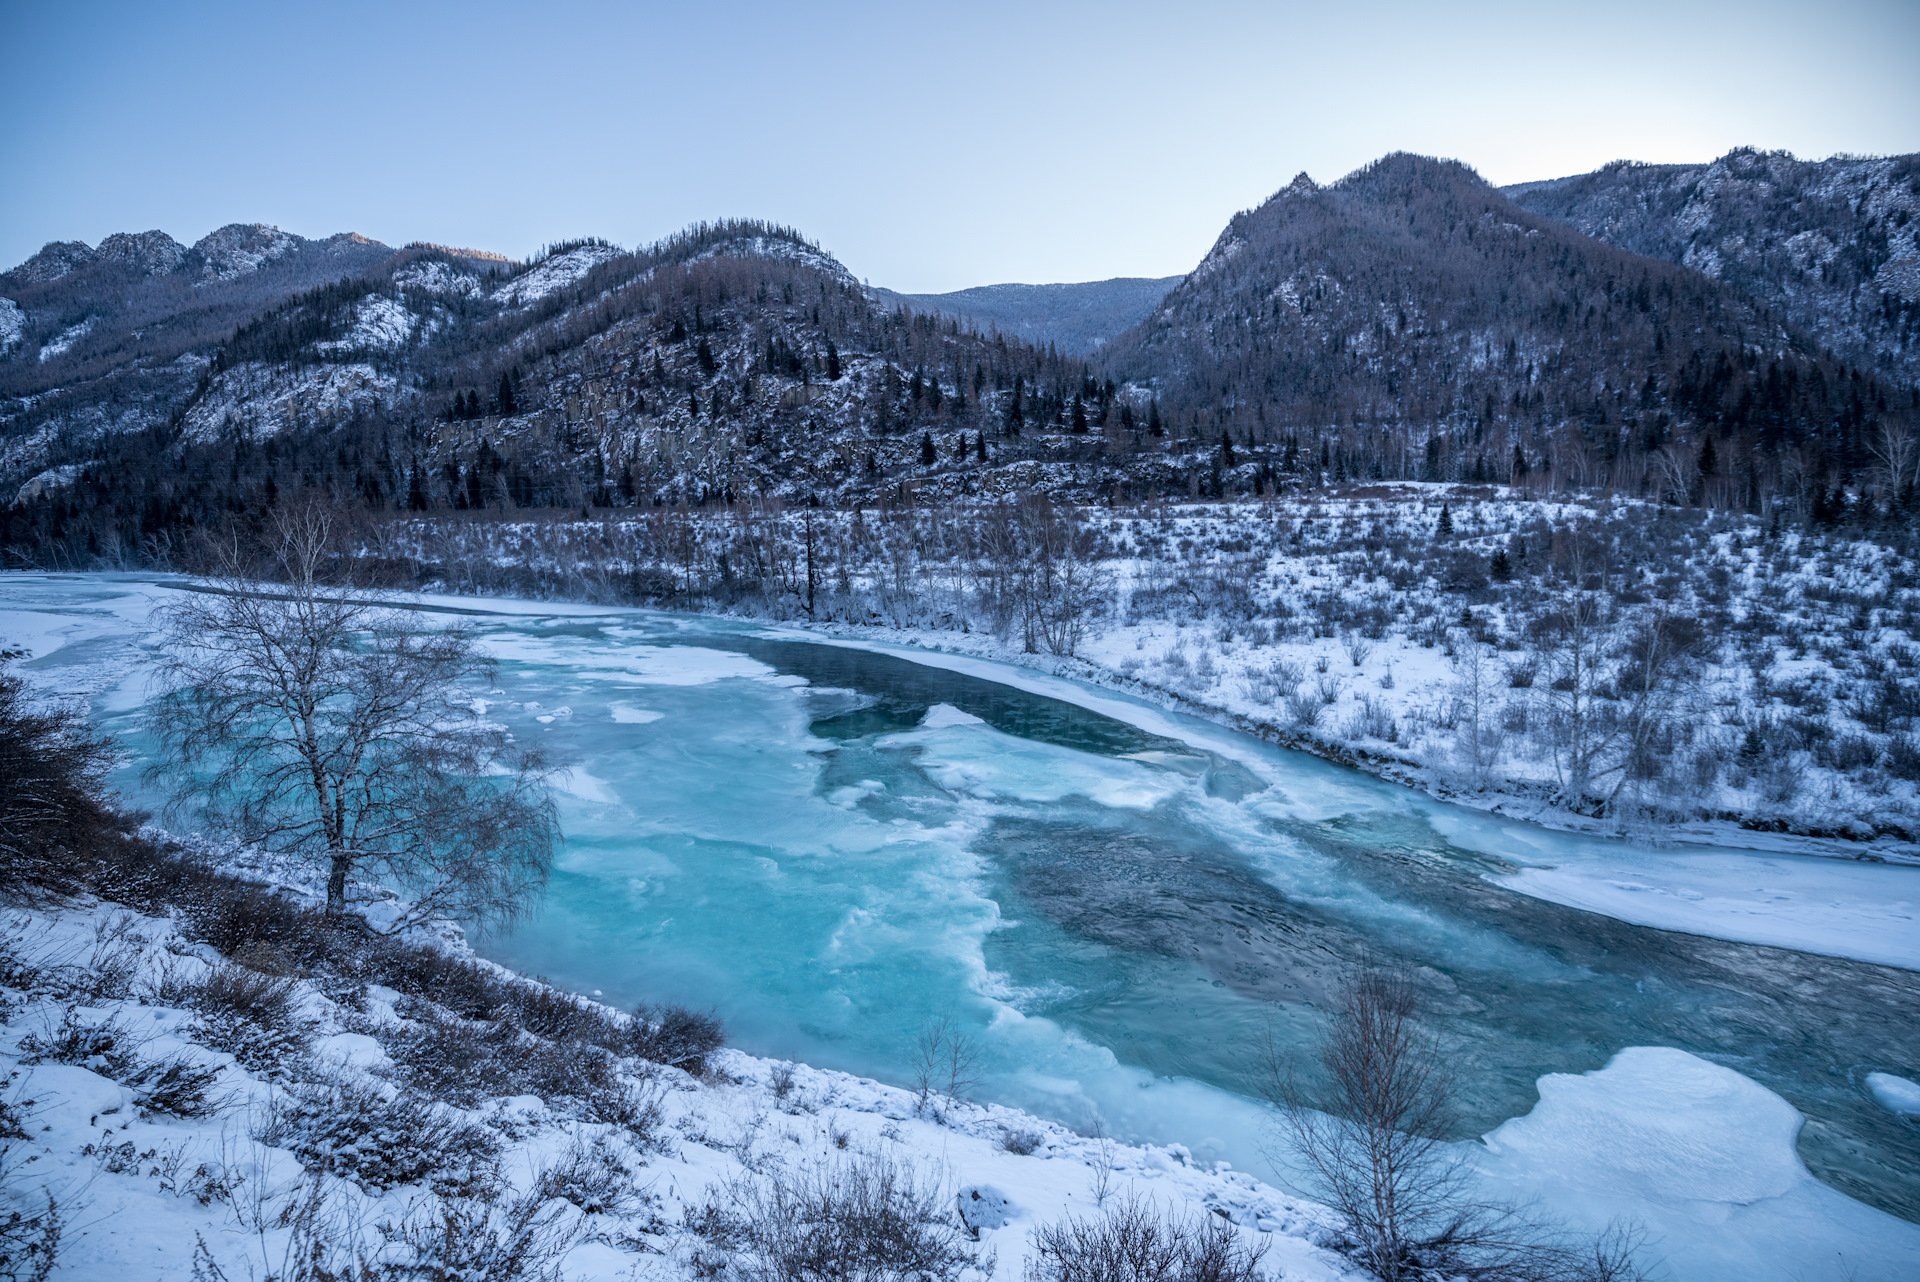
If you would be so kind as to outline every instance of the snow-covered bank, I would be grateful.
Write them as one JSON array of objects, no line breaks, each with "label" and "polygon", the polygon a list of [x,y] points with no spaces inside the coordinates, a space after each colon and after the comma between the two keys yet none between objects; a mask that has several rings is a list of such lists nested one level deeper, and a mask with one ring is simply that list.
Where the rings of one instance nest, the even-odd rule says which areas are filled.
[{"label": "snow-covered bank", "polygon": [[[1174,1213],[1219,1216],[1268,1249],[1268,1265],[1302,1280],[1356,1277],[1340,1258],[1313,1244],[1325,1234],[1326,1213],[1226,1168],[1201,1169],[1182,1149],[1133,1146],[1085,1136],[1010,1110],[933,1098],[843,1074],[720,1050],[699,1076],[629,1058],[618,1063],[619,1080],[658,1113],[623,1123],[599,1119],[581,1100],[535,1093],[434,1101],[417,1094],[420,1041],[454,1017],[437,1006],[374,984],[357,997],[324,972],[292,980],[291,1030],[265,1055],[268,1029],[251,1028],[252,1047],[217,1038],[200,987],[230,962],[169,919],[87,905],[7,913],[0,1060],[8,1119],[18,1121],[0,1191],[8,1205],[43,1215],[50,1194],[64,1224],[54,1279],[184,1277],[202,1255],[234,1278],[274,1270],[313,1228],[284,1212],[324,1199],[327,1259],[382,1248],[376,1225],[434,1220],[451,1203],[485,1206],[480,1194],[446,1192],[444,1169],[412,1179],[366,1173],[339,1151],[273,1122],[314,1088],[370,1090],[469,1129],[465,1143],[488,1152],[496,1202],[551,1187],[542,1212],[569,1246],[559,1264],[566,1279],[698,1276],[725,1252],[700,1230],[704,1213],[760,1178],[880,1157],[940,1186],[944,1202],[976,1227],[985,1276],[1015,1282],[1023,1276],[1027,1238],[1036,1226],[1141,1196]],[[125,1057],[148,1063],[178,1061],[210,1073],[203,1105],[159,1105]],[[117,1033],[120,1046],[64,1063],[60,1033],[80,1027]],[[338,1138],[377,1153],[409,1144],[402,1125]],[[550,1178],[570,1164],[573,1183]]]},{"label": "snow-covered bank", "polygon": [[[727,1247],[711,1235],[715,1208],[728,1209],[756,1183],[877,1158],[937,1186],[980,1250],[981,1276],[1018,1282],[1036,1227],[1144,1198],[1165,1212],[1232,1223],[1277,1277],[1329,1282],[1361,1275],[1327,1248],[1327,1213],[1222,1164],[1203,1168],[1180,1146],[1135,1146],[1083,1135],[1011,1110],[916,1094],[854,1076],[719,1050],[699,1076],[626,1057],[615,1064],[616,1087],[641,1102],[637,1113],[611,1121],[603,1104],[546,1088],[422,1097],[423,1046],[470,1026],[435,1001],[310,970],[287,981],[288,1012],[273,1026],[249,1024],[207,999],[208,980],[235,975],[235,964],[170,918],[83,903],[66,908],[6,911],[0,1064],[10,1136],[0,1199],[44,1216],[49,1195],[65,1226],[53,1278],[173,1278],[206,1261],[235,1277],[270,1271],[316,1242],[336,1264],[359,1252],[393,1259],[408,1246],[394,1226],[438,1226],[457,1214],[469,1235],[502,1235],[514,1200],[538,1213],[565,1279],[707,1277]],[[1543,1079],[1540,1105],[1474,1146],[1473,1163],[1490,1192],[1543,1203],[1584,1232],[1622,1216],[1649,1230],[1644,1261],[1689,1279],[1806,1279],[1834,1267],[1863,1282],[1894,1282],[1920,1269],[1920,1229],[1854,1202],[1811,1179],[1793,1151],[1799,1114],[1740,1075],[1674,1050],[1627,1050],[1600,1072]],[[302,1130],[300,1110],[316,1091],[376,1115],[386,1099],[456,1129],[477,1172],[456,1188],[447,1169],[378,1175],[345,1145],[397,1162],[426,1140],[396,1118]],[[158,1099],[144,1064],[182,1063],[207,1076],[199,1102]],[[64,1050],[86,1029],[105,1031],[83,1055]]]}]

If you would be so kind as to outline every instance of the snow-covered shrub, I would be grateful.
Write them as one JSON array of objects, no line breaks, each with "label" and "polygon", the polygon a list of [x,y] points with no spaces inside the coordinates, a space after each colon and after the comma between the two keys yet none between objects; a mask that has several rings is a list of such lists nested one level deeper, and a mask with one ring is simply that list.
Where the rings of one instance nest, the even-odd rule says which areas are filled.
[{"label": "snow-covered shrub", "polygon": [[1020,1156],[1030,1155],[1038,1150],[1044,1142],[1044,1136],[1039,1130],[1028,1128],[1003,1127],[997,1142],[998,1147],[1004,1151]]},{"label": "snow-covered shrub", "polygon": [[470,1021],[451,1014],[430,1003],[408,998],[399,1009],[408,1021],[404,1029],[387,1037],[384,1045],[398,1078],[422,1097],[442,1099],[463,1107],[472,1107],[485,1098],[515,1093],[521,1088],[525,1054],[518,1044],[518,1035],[510,1026],[490,1021]]},{"label": "snow-covered shrub", "polygon": [[1225,1221],[1217,1217],[1186,1218],[1164,1214],[1150,1202],[1131,1196],[1102,1217],[1070,1217],[1034,1230],[1026,1272],[1027,1282],[1256,1282],[1264,1276],[1259,1267],[1266,1245],[1251,1246]]},{"label": "snow-covered shrub", "polygon": [[220,1070],[185,1056],[173,1056],[161,1059],[142,1060],[123,1082],[132,1090],[137,1104],[143,1113],[186,1118],[206,1117],[222,1111],[228,1100],[212,1088],[220,1077]]},{"label": "snow-covered shrub", "polygon": [[403,1094],[390,1096],[373,1085],[341,1076],[330,1081],[302,1084],[277,1097],[257,1126],[254,1138],[265,1144],[290,1150],[308,1169],[318,1169],[353,1181],[371,1193],[404,1185],[425,1184],[441,1197],[487,1196],[498,1186],[501,1142],[491,1131],[466,1121],[440,1104]]},{"label": "snow-covered shrub", "polygon": [[236,963],[224,962],[214,967],[191,999],[200,1012],[197,1028],[204,1042],[233,1055],[244,1066],[269,1077],[281,1072],[307,1049],[307,1036],[297,1017],[294,1000],[296,981],[287,976],[267,974]]},{"label": "snow-covered shrub", "polygon": [[652,1081],[635,1081],[623,1076],[613,1075],[590,1086],[582,1101],[591,1120],[619,1127],[643,1148],[657,1148],[663,1145],[662,1127],[665,1115],[663,1103],[664,1087]]},{"label": "snow-covered shrub", "polygon": [[921,1176],[912,1165],[873,1154],[734,1180],[716,1191],[704,1208],[690,1217],[690,1227],[707,1239],[716,1254],[703,1256],[698,1266],[710,1276],[728,1275],[749,1282],[943,1282],[988,1269],[959,1224],[949,1195],[936,1179]]},{"label": "snow-covered shrub", "polygon": [[580,1216],[564,1202],[536,1191],[504,1200],[478,1199],[440,1200],[413,1213],[389,1233],[389,1254],[399,1254],[405,1262],[388,1266],[378,1277],[456,1282],[559,1282],[561,1259],[579,1242],[583,1229]]},{"label": "snow-covered shrub", "polygon": [[680,1068],[696,1076],[704,1072],[707,1058],[725,1043],[724,1027],[715,1015],[674,1005],[640,1007],[634,1013],[625,1049],[627,1054],[659,1064]]},{"label": "snow-covered shrub", "polygon": [[576,1137],[553,1164],[542,1171],[535,1187],[542,1197],[563,1199],[587,1215],[632,1216],[652,1199],[634,1184],[634,1171],[622,1146],[603,1134],[588,1140]]},{"label": "snow-covered shrub", "polygon": [[92,1019],[76,1007],[70,1006],[62,1010],[58,1023],[42,1031],[26,1033],[19,1041],[23,1064],[55,1062],[84,1068],[117,1081],[125,1081],[139,1064],[138,1043],[129,1028],[119,1018]]}]

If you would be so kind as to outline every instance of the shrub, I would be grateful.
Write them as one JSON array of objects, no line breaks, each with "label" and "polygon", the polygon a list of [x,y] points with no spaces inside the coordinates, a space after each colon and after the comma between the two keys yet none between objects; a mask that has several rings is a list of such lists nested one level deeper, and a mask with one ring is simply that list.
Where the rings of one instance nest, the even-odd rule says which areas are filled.
[{"label": "shrub", "polygon": [[1044,1135],[1035,1129],[1004,1127],[997,1142],[997,1146],[1008,1153],[1023,1156],[1030,1155],[1038,1150],[1044,1142]]},{"label": "shrub", "polygon": [[523,1085],[527,1052],[520,1044],[519,1034],[510,1025],[463,1020],[423,1001],[407,1001],[402,1012],[410,1022],[402,1034],[386,1038],[385,1047],[401,1079],[418,1094],[468,1108],[485,1098],[516,1092]]},{"label": "shrub", "polygon": [[631,1216],[647,1202],[647,1197],[633,1186],[633,1173],[620,1146],[602,1134],[589,1141],[576,1138],[554,1163],[542,1172],[534,1188],[543,1199],[560,1198],[588,1215]]},{"label": "shrub", "polygon": [[49,1061],[81,1067],[118,1081],[124,1081],[139,1063],[138,1046],[129,1029],[115,1017],[92,1023],[82,1017],[76,1008],[64,1009],[58,1025],[43,1033],[27,1033],[19,1042],[23,1063],[31,1064]]},{"label": "shrub", "polygon": [[703,1074],[708,1056],[725,1044],[724,1028],[716,1016],[675,1005],[658,1007],[641,1007],[635,1011],[627,1039],[626,1053],[655,1063],[681,1068],[695,1075]]},{"label": "shrub", "polygon": [[306,1165],[347,1179],[376,1194],[401,1185],[424,1184],[441,1197],[486,1196],[498,1186],[500,1142],[492,1133],[460,1118],[443,1106],[403,1095],[391,1098],[372,1084],[340,1079],[296,1087],[277,1099],[254,1133],[259,1142],[288,1149]]},{"label": "shrub", "polygon": [[922,1179],[910,1165],[869,1155],[732,1183],[690,1219],[691,1226],[724,1255],[733,1272],[745,1282],[947,1282],[982,1264],[953,1215],[948,1197],[936,1181]]},{"label": "shrub", "polygon": [[124,1082],[133,1092],[137,1104],[143,1112],[185,1118],[207,1117],[219,1112],[228,1100],[214,1093],[212,1087],[219,1078],[221,1069],[176,1056],[158,1060],[147,1060],[140,1063]]},{"label": "shrub", "polygon": [[[560,1260],[576,1245],[584,1229],[579,1217],[538,1190],[500,1202],[486,1200],[442,1201],[415,1211],[393,1230],[390,1241],[407,1260],[405,1265],[370,1276],[480,1282],[558,1282]],[[328,1273],[326,1279],[353,1275]]]},{"label": "shrub", "polygon": [[1267,1245],[1249,1246],[1230,1224],[1212,1216],[1187,1219],[1162,1215],[1152,1204],[1132,1197],[1101,1218],[1072,1218],[1034,1230],[1026,1274],[1028,1282],[1254,1282],[1262,1276],[1258,1267]]}]

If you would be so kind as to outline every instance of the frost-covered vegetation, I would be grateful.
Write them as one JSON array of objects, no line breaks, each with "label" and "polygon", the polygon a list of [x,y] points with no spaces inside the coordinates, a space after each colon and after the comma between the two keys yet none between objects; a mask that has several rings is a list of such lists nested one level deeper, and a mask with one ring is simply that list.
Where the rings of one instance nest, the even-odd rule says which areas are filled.
[{"label": "frost-covered vegetation", "polygon": [[1213,712],[1276,739],[1480,803],[1622,822],[1728,819],[1756,829],[1908,841],[1920,826],[1920,570],[1899,530],[1873,538],[1633,501],[1535,498],[1504,489],[1399,484],[1254,503],[1073,510],[1036,500],[960,510],[828,513],[763,508],[602,520],[393,524],[368,533],[366,556],[450,590],[635,601],[885,630],[985,653],[1017,652]]}]

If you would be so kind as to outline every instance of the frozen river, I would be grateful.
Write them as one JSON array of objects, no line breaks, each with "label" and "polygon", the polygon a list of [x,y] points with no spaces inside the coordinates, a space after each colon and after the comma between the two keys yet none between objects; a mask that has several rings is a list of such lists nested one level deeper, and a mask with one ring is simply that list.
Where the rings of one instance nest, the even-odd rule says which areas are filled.
[{"label": "frozen river", "polygon": [[[664,999],[717,1010],[741,1047],[905,1083],[919,1030],[946,1017],[979,1043],[979,1095],[1130,1139],[1184,1143],[1197,1159],[1271,1171],[1264,1111],[1253,1097],[1264,1037],[1303,1049],[1341,969],[1365,958],[1413,967],[1465,1095],[1464,1132],[1487,1181],[1540,1195],[1577,1221],[1637,1214],[1678,1252],[1676,1276],[1769,1276],[1853,1244],[1865,1278],[1874,1259],[1920,1260],[1915,1229],[1865,1207],[1920,1219],[1920,1129],[1875,1101],[1866,1075],[1920,1071],[1920,978],[1911,967],[1920,870],[1755,852],[1651,849],[1469,815],[1403,789],[1112,695],[991,667],[797,638],[774,630],[654,613],[464,602],[437,607],[474,627],[499,666],[487,708],[559,764],[565,847],[544,903],[516,929],[475,940],[502,962],[619,1003]],[[0,637],[27,646],[36,679],[91,694],[99,723],[142,752],[140,630],[151,579],[0,575]],[[1715,1242],[1674,1244],[1710,1223]]]}]

